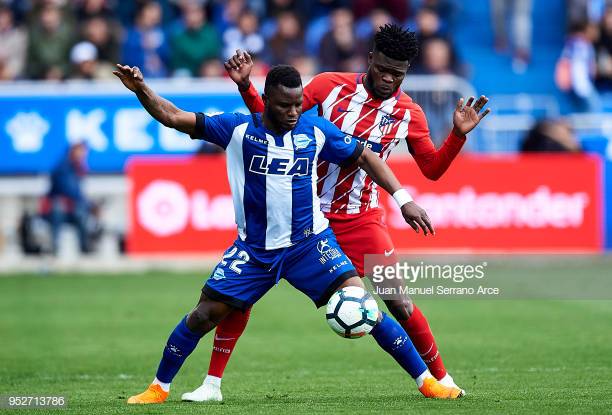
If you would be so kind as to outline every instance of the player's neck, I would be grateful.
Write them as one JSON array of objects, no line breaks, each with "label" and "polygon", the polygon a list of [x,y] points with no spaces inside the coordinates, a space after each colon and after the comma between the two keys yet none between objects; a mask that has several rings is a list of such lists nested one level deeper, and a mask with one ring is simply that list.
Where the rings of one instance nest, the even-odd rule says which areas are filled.
[{"label": "player's neck", "polygon": [[366,73],[363,78],[363,84],[368,94],[376,99],[380,99],[375,92],[372,82],[369,77],[367,73]]},{"label": "player's neck", "polygon": [[270,131],[275,135],[279,135],[285,132],[287,130],[284,130],[277,125],[271,120],[267,114],[268,113],[264,110],[262,114],[262,123],[265,128]]},{"label": "player's neck", "polygon": [[[381,100],[382,101],[389,98],[380,97],[377,95],[375,91],[372,83],[369,76],[368,77],[368,73],[366,73],[363,77],[363,84],[365,88],[367,93],[372,97],[377,100]],[[396,92],[398,91],[394,91],[394,95]]]}]

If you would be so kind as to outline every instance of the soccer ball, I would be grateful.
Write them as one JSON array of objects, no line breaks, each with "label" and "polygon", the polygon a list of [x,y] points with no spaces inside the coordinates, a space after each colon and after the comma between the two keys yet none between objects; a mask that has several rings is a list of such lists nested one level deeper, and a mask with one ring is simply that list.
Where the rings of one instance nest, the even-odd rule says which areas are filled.
[{"label": "soccer ball", "polygon": [[327,321],[332,330],[342,337],[349,338],[356,338],[361,337],[369,333],[376,324],[379,313],[377,304],[370,293],[359,287],[351,286],[340,289],[335,292],[327,303],[326,314]]}]

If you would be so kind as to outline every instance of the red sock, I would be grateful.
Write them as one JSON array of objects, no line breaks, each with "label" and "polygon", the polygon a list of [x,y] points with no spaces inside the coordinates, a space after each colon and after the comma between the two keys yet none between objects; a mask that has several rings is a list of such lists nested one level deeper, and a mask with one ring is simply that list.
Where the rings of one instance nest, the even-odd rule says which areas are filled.
[{"label": "red sock", "polygon": [[244,312],[237,310],[232,311],[217,327],[215,333],[208,375],[222,378],[226,366],[238,340],[244,331],[250,316],[251,308]]},{"label": "red sock", "polygon": [[428,323],[425,317],[419,309],[413,303],[413,312],[408,320],[400,321],[400,323],[407,333],[432,374],[438,380],[442,379],[447,373],[437,347],[435,340]]}]

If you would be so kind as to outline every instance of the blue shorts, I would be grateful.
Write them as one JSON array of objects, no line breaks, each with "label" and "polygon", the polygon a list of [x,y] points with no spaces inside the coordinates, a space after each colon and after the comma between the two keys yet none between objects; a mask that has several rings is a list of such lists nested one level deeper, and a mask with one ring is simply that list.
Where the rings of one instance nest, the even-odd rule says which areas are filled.
[{"label": "blue shorts", "polygon": [[327,303],[329,298],[343,282],[357,274],[355,268],[339,246],[332,231],[329,228],[319,234],[310,237],[288,248],[267,251],[250,247],[239,239],[224,253],[222,261],[217,264],[202,290],[204,294],[213,300],[222,302],[239,309],[246,310],[255,303],[283,277],[292,285],[305,294],[319,307]]}]

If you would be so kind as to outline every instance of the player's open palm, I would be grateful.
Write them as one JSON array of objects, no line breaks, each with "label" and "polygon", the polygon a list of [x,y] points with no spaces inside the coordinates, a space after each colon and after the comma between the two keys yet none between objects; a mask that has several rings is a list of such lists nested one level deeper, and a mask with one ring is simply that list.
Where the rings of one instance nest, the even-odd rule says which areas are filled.
[{"label": "player's open palm", "polygon": [[428,233],[435,234],[435,232],[430,220],[425,210],[418,205],[413,201],[404,204],[401,208],[402,214],[405,220],[415,231],[415,232],[419,233],[419,228],[423,230],[424,235],[427,235]]},{"label": "player's open palm", "polygon": [[253,61],[250,55],[245,51],[238,49],[234,55],[227,60],[224,64],[225,69],[232,80],[242,89],[248,88],[250,81],[249,77],[253,66]]},{"label": "player's open palm", "polygon": [[488,101],[488,97],[481,95],[476,102],[474,97],[469,98],[465,105],[463,98],[459,99],[453,117],[453,121],[454,127],[460,134],[464,135],[468,133],[477,126],[480,121],[490,112],[489,108],[482,112],[481,112]]},{"label": "player's open palm", "polygon": [[142,74],[139,68],[135,66],[131,67],[127,65],[116,64],[117,70],[113,71],[113,74],[118,77],[127,88],[134,92],[138,91],[144,84],[144,79]]}]

